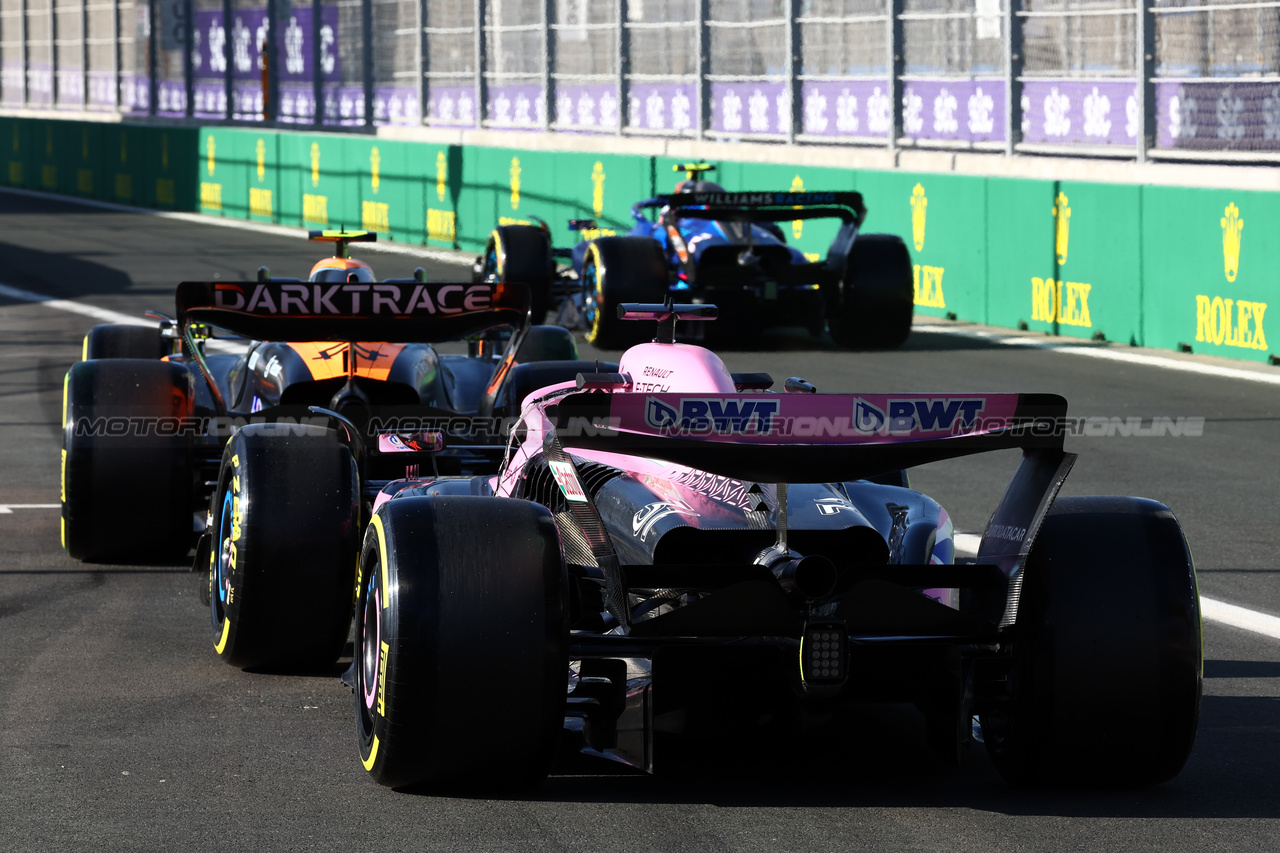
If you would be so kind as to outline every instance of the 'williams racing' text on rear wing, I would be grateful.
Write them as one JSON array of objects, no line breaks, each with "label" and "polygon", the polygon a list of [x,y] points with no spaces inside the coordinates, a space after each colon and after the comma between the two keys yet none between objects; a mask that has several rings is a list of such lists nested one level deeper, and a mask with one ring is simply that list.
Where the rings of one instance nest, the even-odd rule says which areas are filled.
[{"label": "'williams racing' text on rear wing", "polygon": [[586,391],[564,397],[551,412],[562,446],[646,456],[745,481],[781,483],[836,482],[869,478],[941,460],[1003,449],[1022,449],[1023,459],[989,521],[976,554],[979,563],[997,566],[1008,580],[1007,588],[974,599],[975,612],[1002,626],[1013,623],[1020,597],[1022,568],[1041,525],[1076,457],[1063,449],[1067,400],[1053,394],[791,394],[685,395]]},{"label": "'williams racing' text on rear wing", "polygon": [[257,340],[292,341],[351,340],[414,342],[436,342],[456,339],[503,323],[519,327],[526,322],[530,296],[526,284],[515,282],[420,282],[412,280],[391,280],[380,282],[298,282],[268,280],[263,282],[180,282],[176,296],[178,321],[184,328],[190,324],[206,324]]},{"label": "'williams racing' text on rear wing", "polygon": [[860,192],[815,192],[699,192],[679,193],[655,198],[639,206],[666,206],[678,217],[688,217],[717,221],[777,221],[803,219],[837,218],[846,223],[860,226],[866,215],[866,208]]}]

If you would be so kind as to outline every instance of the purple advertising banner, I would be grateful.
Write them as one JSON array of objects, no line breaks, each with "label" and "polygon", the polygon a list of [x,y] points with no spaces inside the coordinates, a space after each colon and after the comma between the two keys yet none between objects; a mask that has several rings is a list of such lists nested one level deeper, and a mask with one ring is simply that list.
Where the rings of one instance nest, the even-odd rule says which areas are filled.
[{"label": "purple advertising banner", "polygon": [[1110,80],[1087,81],[1073,80],[1029,80],[1024,82],[1022,100],[1022,128],[1024,142],[1033,143],[1135,146],[1140,125],[1135,82]]},{"label": "purple advertising banner", "polygon": [[636,83],[631,85],[628,94],[627,125],[632,128],[654,131],[665,131],[673,133],[686,133],[696,130],[698,119],[698,88],[695,82],[654,84]]},{"label": "purple advertising banner", "polygon": [[711,131],[727,134],[785,134],[790,123],[790,100],[785,82],[710,83],[710,94],[712,105]]},{"label": "purple advertising banner", "polygon": [[461,127],[476,127],[477,117],[474,86],[461,85],[433,85],[428,88],[427,118],[428,124]]},{"label": "purple advertising banner", "polygon": [[3,103],[7,105],[20,105],[23,97],[23,64],[19,61],[7,60],[3,63],[2,78]]},{"label": "purple advertising banner", "polygon": [[904,84],[903,109],[903,130],[906,137],[927,140],[978,142],[996,142],[1005,140],[1005,88],[1002,80],[944,80],[932,81],[916,80]]},{"label": "purple advertising banner", "polygon": [[546,98],[541,86],[537,84],[521,84],[517,85],[490,86],[487,93],[486,124],[494,129],[541,129],[546,116]]},{"label": "purple advertising banner", "polygon": [[420,123],[421,117],[418,91],[410,87],[374,87],[374,123],[380,125],[416,125]]},{"label": "purple advertising banner", "polygon": [[184,116],[186,112],[186,90],[184,82],[180,80],[175,81],[163,80],[157,82],[157,114],[167,116]]},{"label": "purple advertising banner", "polygon": [[146,112],[150,110],[150,87],[149,80],[146,76],[132,75],[121,75],[121,107],[123,111]]},{"label": "purple advertising banner", "polygon": [[324,124],[330,125],[351,126],[362,125],[364,121],[365,108],[364,91],[362,86],[339,86],[326,84],[324,91]]},{"label": "purple advertising banner", "polygon": [[52,70],[48,64],[31,62],[27,70],[27,103],[31,106],[51,106],[53,97],[53,77]]},{"label": "purple advertising banner", "polygon": [[1280,151],[1280,84],[1214,81],[1210,82],[1180,83],[1157,82],[1157,146],[1167,148],[1208,150]]},{"label": "purple advertising banner", "polygon": [[57,85],[57,105],[61,107],[79,109],[84,97],[84,83],[83,74],[80,68],[59,68],[56,75]]},{"label": "purple advertising banner", "polygon": [[829,137],[864,137],[887,136],[891,120],[890,97],[886,92],[887,86],[884,81],[850,80],[823,80],[805,82],[802,89],[803,107],[801,131],[805,135]]},{"label": "purple advertising banner", "polygon": [[115,103],[114,91],[115,77],[113,73],[91,70],[88,75],[89,90],[88,95],[88,104],[92,107],[114,107]]},{"label": "purple advertising banner", "polygon": [[615,132],[619,126],[620,115],[616,86],[607,84],[576,85],[563,84],[556,87],[555,108],[555,123],[558,129],[565,129],[583,132]]}]

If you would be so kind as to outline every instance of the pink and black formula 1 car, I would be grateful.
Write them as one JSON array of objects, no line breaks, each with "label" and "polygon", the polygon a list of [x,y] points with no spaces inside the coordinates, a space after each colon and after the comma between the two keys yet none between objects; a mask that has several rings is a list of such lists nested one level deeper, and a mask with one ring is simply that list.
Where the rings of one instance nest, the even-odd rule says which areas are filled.
[{"label": "pink and black formula 1 car", "polygon": [[[658,339],[626,350],[615,372],[588,372],[525,396],[497,476],[408,478],[383,486],[362,543],[353,671],[360,759],[373,778],[387,786],[532,783],[546,776],[554,744],[569,729],[592,752],[652,771],[655,733],[706,731],[802,709],[835,715],[861,701],[913,702],[924,712],[933,745],[956,755],[979,718],[985,746],[1002,775],[1016,784],[1146,785],[1176,776],[1189,755],[1197,727],[1202,667],[1199,604],[1191,555],[1172,512],[1155,501],[1125,497],[1055,498],[1073,462],[1054,423],[1067,412],[1063,398],[1045,394],[818,394],[808,382],[789,378],[779,394],[766,374],[735,375],[708,349],[673,342],[674,321],[713,318],[715,306],[667,304],[620,308],[626,319],[658,320]],[[950,516],[935,501],[906,487],[904,469],[927,462],[1005,448],[1021,448],[1022,462],[990,519],[975,560],[955,561]]]}]

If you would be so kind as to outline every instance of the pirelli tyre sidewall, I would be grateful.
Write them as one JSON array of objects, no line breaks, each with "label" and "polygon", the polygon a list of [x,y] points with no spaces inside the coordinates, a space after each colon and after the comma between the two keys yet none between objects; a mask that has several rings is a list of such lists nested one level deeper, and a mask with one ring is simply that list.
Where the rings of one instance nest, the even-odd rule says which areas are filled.
[{"label": "pirelli tyre sidewall", "polygon": [[114,359],[77,362],[65,376],[63,392],[61,474],[62,544],[71,557],[89,561],[160,562],[180,560],[194,543],[193,520],[195,486],[191,461],[193,400],[195,395],[193,378],[184,365],[152,360]]},{"label": "pirelli tyre sidewall", "polygon": [[589,244],[584,258],[581,281],[584,305],[584,318],[587,324],[586,341],[603,349],[623,349],[652,339],[654,330],[650,323],[621,320],[617,315],[618,305],[631,302],[664,302],[668,291],[669,274],[660,243],[649,237],[624,236],[600,238]]},{"label": "pirelli tyre sidewall", "polygon": [[550,306],[551,290],[555,273],[555,266],[549,236],[542,228],[528,225],[512,225],[495,228],[491,233],[482,256],[482,278],[495,273],[502,282],[521,282],[529,288],[531,325],[542,325]]},{"label": "pirelli tyre sidewall", "polygon": [[259,424],[237,430],[225,448],[210,509],[211,531],[207,576],[213,644],[217,654],[231,665],[307,671],[329,666],[340,656],[348,634],[360,535],[359,483],[353,456],[332,430],[298,425]]},{"label": "pirelli tyre sidewall", "polygon": [[914,309],[914,289],[911,257],[903,240],[895,234],[860,234],[856,236],[846,261],[845,274],[835,288],[825,288],[828,329],[836,343],[847,349],[893,349],[901,346],[910,334]]},{"label": "pirelli tyre sidewall", "polygon": [[515,790],[544,780],[563,722],[567,660],[566,577],[554,522],[547,508],[530,502],[491,497],[441,496],[392,499],[379,508],[366,531],[362,553],[354,648],[357,739],[362,765],[378,783],[393,787],[421,784],[443,788],[472,787]]},{"label": "pirelli tyre sidewall", "polygon": [[159,327],[128,324],[103,324],[93,327],[85,336],[82,343],[82,360],[101,359],[121,359],[130,358],[150,360],[158,360],[168,354],[168,349]]},{"label": "pirelli tyre sidewall", "polygon": [[1045,521],[1026,564],[1013,636],[1014,666],[1008,703],[982,714],[983,738],[994,765],[1010,783],[1033,787],[1106,788],[1146,786],[1166,781],[1179,773],[1192,750],[1198,723],[1203,669],[1201,621],[1194,563],[1180,527],[1169,508],[1154,501],[1127,497],[1059,497]]}]

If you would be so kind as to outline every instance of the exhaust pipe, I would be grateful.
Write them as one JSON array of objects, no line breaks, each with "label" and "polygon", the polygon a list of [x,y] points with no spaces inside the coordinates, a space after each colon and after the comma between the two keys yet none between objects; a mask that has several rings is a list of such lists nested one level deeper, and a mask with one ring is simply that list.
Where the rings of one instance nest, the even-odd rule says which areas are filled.
[{"label": "exhaust pipe", "polygon": [[813,555],[787,559],[774,564],[770,569],[785,591],[797,593],[809,599],[818,599],[829,595],[834,591],[837,581],[838,572],[833,562],[825,556]]}]

